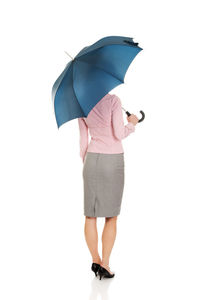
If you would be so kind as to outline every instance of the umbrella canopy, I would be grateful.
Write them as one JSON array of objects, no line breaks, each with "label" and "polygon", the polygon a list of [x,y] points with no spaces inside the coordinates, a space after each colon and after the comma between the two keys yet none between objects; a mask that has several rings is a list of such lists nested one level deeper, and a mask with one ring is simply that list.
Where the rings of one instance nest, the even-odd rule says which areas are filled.
[{"label": "umbrella canopy", "polygon": [[52,89],[52,97],[58,129],[63,124],[73,119],[83,117],[87,117],[92,108],[111,90],[124,82],[125,75],[129,66],[137,54],[143,49],[138,46],[138,43],[133,42],[133,38],[121,36],[109,36],[101,39],[92,45],[85,47],[78,53],[74,59],[70,61],[55,82]]}]

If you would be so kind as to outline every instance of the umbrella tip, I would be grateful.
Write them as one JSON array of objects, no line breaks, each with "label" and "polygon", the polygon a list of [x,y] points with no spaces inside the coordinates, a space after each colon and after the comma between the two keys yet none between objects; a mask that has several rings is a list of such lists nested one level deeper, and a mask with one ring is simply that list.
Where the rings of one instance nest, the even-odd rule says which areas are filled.
[{"label": "umbrella tip", "polygon": [[64,51],[73,61],[74,59],[67,51]]}]

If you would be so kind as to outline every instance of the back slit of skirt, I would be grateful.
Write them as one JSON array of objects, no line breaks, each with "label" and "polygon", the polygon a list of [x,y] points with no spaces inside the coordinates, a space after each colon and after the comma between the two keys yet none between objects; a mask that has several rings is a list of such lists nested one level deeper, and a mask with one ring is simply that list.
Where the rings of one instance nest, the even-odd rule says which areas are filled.
[{"label": "back slit of skirt", "polygon": [[96,213],[96,207],[97,195],[97,191],[98,177],[97,178],[98,173],[98,169],[97,165],[98,163],[98,159],[100,154],[98,152],[98,155],[96,161],[96,189],[95,193],[96,191],[95,195],[94,210],[94,217]]}]

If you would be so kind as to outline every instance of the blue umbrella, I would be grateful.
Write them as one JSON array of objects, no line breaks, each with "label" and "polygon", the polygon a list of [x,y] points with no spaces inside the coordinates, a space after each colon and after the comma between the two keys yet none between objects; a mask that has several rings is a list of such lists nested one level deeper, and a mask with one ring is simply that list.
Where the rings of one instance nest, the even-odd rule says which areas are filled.
[{"label": "blue umbrella", "polygon": [[[55,82],[52,88],[52,97],[58,129],[63,124],[73,119],[83,117],[87,117],[92,108],[110,91],[117,86],[123,83],[126,72],[129,66],[135,57],[142,49],[130,37],[118,36],[109,36],[101,39],[95,43],[82,49],[67,65]],[[144,120],[144,113],[140,111],[143,116],[139,121]],[[127,111],[127,115],[131,114]]]}]

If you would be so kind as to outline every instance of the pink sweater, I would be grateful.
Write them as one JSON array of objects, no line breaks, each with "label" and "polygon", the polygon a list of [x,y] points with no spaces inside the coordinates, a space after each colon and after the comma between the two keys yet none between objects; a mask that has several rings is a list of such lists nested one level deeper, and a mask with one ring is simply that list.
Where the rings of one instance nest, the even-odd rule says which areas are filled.
[{"label": "pink sweater", "polygon": [[[83,162],[86,154],[86,152],[107,153],[122,153],[124,152],[121,140],[128,136],[131,133],[135,131],[135,127],[133,123],[129,122],[126,126],[124,123],[120,99],[117,95],[106,94],[95,106],[88,114],[87,118],[78,118],[78,121],[80,133],[80,156]],[[91,136],[90,142],[88,145],[88,129]]]}]

